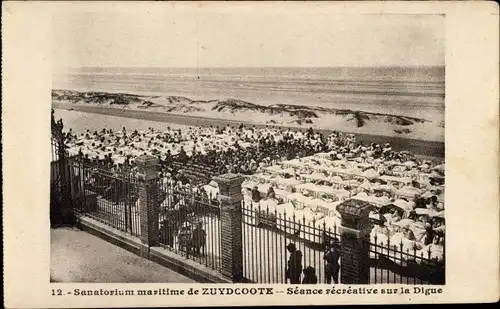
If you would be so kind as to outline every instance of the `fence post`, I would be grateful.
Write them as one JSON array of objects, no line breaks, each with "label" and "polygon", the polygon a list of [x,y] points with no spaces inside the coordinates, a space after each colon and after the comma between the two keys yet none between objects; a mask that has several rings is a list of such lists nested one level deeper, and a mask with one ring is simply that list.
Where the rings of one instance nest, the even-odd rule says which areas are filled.
[{"label": "fence post", "polygon": [[344,202],[338,205],[337,209],[341,215],[341,274],[340,282],[343,284],[370,284],[370,273],[369,236],[371,229],[369,218],[369,214],[373,206],[367,202],[353,199]]},{"label": "fence post", "polygon": [[151,246],[155,246],[158,242],[159,232],[158,219],[159,215],[158,198],[158,160],[155,156],[142,155],[135,160],[138,167],[139,205],[140,227],[140,235],[141,243],[140,254],[142,257],[149,258],[149,250]]},{"label": "fence post", "polygon": [[242,204],[243,196],[241,192],[241,185],[244,179],[241,175],[231,174],[225,174],[213,178],[218,183],[219,189],[220,214],[221,226],[220,238],[221,254],[221,270],[222,274],[230,278],[235,282],[240,282],[243,278],[243,234],[242,225],[243,221],[242,216]]}]

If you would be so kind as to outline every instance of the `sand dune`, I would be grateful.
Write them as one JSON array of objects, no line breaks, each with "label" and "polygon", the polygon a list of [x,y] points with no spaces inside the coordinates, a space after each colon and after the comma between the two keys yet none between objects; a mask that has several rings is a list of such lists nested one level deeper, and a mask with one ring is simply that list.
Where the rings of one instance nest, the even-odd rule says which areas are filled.
[{"label": "sand dune", "polygon": [[229,98],[214,100],[194,100],[181,96],[151,96],[122,93],[92,92],[82,92],[70,90],[53,90],[51,95],[54,103],[88,104],[100,106],[142,110],[152,112],[166,113],[215,118],[220,118],[241,121],[249,121],[261,124],[273,124],[297,127],[338,130],[344,131],[392,136],[396,136],[435,141],[444,141],[444,125],[421,118],[348,109],[331,108],[309,105],[274,104],[270,105],[261,105],[241,100]]}]

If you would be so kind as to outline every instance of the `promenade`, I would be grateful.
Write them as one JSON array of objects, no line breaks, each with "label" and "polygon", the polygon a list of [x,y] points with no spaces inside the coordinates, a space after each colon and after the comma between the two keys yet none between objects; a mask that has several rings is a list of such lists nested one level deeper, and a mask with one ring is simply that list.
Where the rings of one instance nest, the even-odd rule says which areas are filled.
[{"label": "promenade", "polygon": [[88,233],[72,228],[51,229],[51,264],[50,277],[52,282],[77,283],[195,283],[195,281],[151,261],[145,259]]}]

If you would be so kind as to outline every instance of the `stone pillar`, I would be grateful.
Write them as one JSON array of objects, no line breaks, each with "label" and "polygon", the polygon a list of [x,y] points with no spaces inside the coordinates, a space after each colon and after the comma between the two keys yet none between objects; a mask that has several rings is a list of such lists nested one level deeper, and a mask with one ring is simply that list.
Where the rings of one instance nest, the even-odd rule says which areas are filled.
[{"label": "stone pillar", "polygon": [[243,277],[243,244],[242,225],[243,221],[242,214],[242,204],[243,196],[241,192],[241,185],[245,178],[240,175],[232,174],[225,174],[213,178],[219,184],[219,193],[221,230],[220,234],[221,248],[221,258],[222,274],[230,278],[235,282],[240,282]]},{"label": "stone pillar", "polygon": [[337,206],[337,209],[341,215],[341,271],[340,282],[343,284],[370,284],[370,265],[369,246],[371,226],[369,219],[369,214],[374,206],[366,202],[354,199],[350,199]]},{"label": "stone pillar", "polygon": [[139,194],[140,235],[140,237],[142,244],[140,252],[140,255],[147,258],[149,257],[149,248],[156,245],[158,243],[159,231],[159,226],[158,219],[159,215],[158,194],[158,159],[152,156],[144,155],[139,157],[135,160],[138,166]]}]

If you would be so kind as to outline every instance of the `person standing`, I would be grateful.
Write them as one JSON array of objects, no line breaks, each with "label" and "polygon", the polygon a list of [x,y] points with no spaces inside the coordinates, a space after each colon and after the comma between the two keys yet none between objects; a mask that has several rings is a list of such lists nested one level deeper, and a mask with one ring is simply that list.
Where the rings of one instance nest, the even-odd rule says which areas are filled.
[{"label": "person standing", "polygon": [[270,199],[276,199],[276,195],[274,190],[272,186],[270,186],[267,193],[267,198]]},{"label": "person standing", "polygon": [[192,240],[191,247],[195,254],[199,255],[205,251],[206,237],[206,232],[203,228],[203,222],[198,222],[197,226],[195,228],[192,233]]},{"label": "person standing", "polygon": [[302,284],[317,284],[318,282],[318,277],[317,279],[315,268],[311,266],[307,266],[303,271],[304,276],[302,282]]},{"label": "person standing", "polygon": [[291,284],[300,284],[300,278],[302,271],[302,252],[296,248],[295,244],[291,243],[286,247],[290,254],[286,269],[285,271],[287,280],[288,278]]},{"label": "person standing", "polygon": [[341,253],[340,248],[339,240],[335,237],[330,243],[325,253],[323,258],[326,262],[325,270],[326,282],[328,284],[330,284],[333,278],[334,283],[337,284],[339,283],[339,276],[340,266],[339,261]]}]

